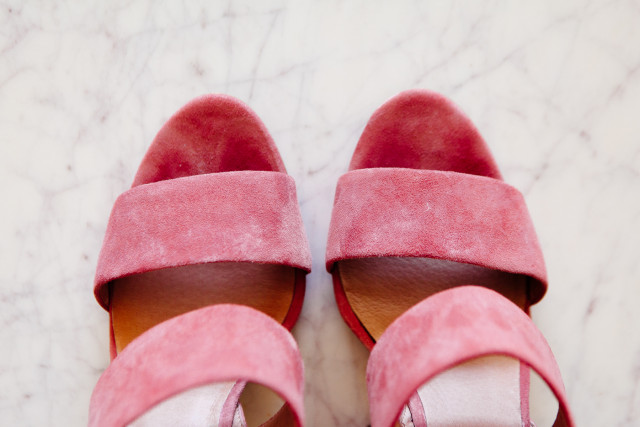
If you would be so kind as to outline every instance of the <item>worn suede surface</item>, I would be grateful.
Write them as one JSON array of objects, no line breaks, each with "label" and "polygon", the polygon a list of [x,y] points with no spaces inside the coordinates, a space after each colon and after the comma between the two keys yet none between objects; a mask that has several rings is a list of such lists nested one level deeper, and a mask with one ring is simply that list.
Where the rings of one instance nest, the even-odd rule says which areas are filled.
[{"label": "worn suede surface", "polygon": [[[517,190],[505,184],[486,143],[468,117],[448,99],[436,93],[424,90],[407,90],[390,99],[374,112],[361,135],[351,160],[348,173],[341,177],[337,187],[327,247],[327,270],[331,272],[336,261],[396,252],[399,256],[430,257],[468,263],[527,274],[533,278],[529,292],[530,304],[540,301],[546,291],[546,270],[536,235],[523,199]],[[358,200],[359,195],[367,199],[366,203]],[[359,247],[355,242],[365,243],[367,239],[371,241]],[[375,228],[384,223],[384,227],[376,232]],[[516,209],[516,213],[508,212],[510,207]],[[400,237],[403,243],[393,243]],[[506,239],[500,242],[500,234]]]},{"label": "worn suede surface", "polygon": [[522,197],[516,190],[505,184],[487,145],[471,121],[449,100],[438,94],[423,90],[408,90],[390,99],[374,112],[358,141],[348,172],[339,180],[330,226],[326,257],[326,269],[333,274],[336,299],[342,315],[361,341],[370,349],[375,343],[352,309],[343,288],[338,266],[341,259],[389,256],[428,257],[467,263],[510,272],[520,272],[532,278],[525,290],[529,304],[541,300],[546,290],[546,272],[540,248]]},{"label": "worn suede surface", "polygon": [[441,95],[423,90],[408,90],[390,99],[372,115],[359,140],[351,161],[349,170],[387,167],[444,170],[479,175],[501,179],[501,175],[488,147],[474,125],[453,103]]},{"label": "worn suede surface", "polygon": [[304,375],[301,357],[293,338],[287,330],[265,314],[247,307],[234,305],[217,305],[190,312],[161,323],[140,336],[122,351],[100,378],[91,397],[89,426],[105,427],[126,425],[159,402],[190,388],[216,382],[239,380],[251,381],[271,388],[287,402],[294,415],[297,425],[302,425],[304,416],[303,395]]},{"label": "worn suede surface", "polygon": [[[123,194],[114,206],[98,263],[94,292],[99,303],[108,309],[107,283],[119,277],[155,269],[222,260],[284,263],[299,267],[308,272],[310,268],[310,252],[296,200],[295,186],[288,176],[278,151],[264,124],[250,108],[238,100],[225,95],[207,95],[193,100],[171,117],[157,134],[141,163],[130,191]],[[246,215],[251,221],[243,228]],[[272,250],[273,256],[265,255]]]},{"label": "worn suede surface", "polygon": [[115,203],[109,222],[104,243],[98,262],[95,293],[102,306],[108,308],[106,285],[117,278],[163,268],[210,262],[252,262],[280,264],[310,271],[311,261],[307,241],[298,206],[293,179],[283,172],[237,171],[192,176],[137,186],[121,195]]},{"label": "worn suede surface", "polygon": [[133,186],[152,182],[205,173],[250,170],[286,172],[285,168],[274,142],[265,126],[256,114],[247,106],[238,100],[226,95],[206,95],[192,101],[176,113],[160,130],[146,154],[137,172]]},{"label": "worn suede surface", "polygon": [[573,426],[559,370],[552,353],[544,338],[527,315],[510,301],[496,292],[477,286],[461,286],[438,293],[416,305],[392,323],[373,349],[367,367],[367,377],[372,427],[392,427],[405,403],[418,387],[439,373],[468,360],[487,355],[503,355],[519,359],[535,370],[548,385],[558,399],[560,411],[555,426]]},{"label": "worn suede surface", "polygon": [[519,191],[499,180],[474,175],[442,171],[399,168],[358,169],[343,175],[338,182],[327,247],[327,269],[331,271],[335,262],[346,259],[389,256],[434,258],[478,265],[492,269],[531,276],[530,299],[533,304],[541,299],[546,289],[546,272],[540,247],[523,198]]}]

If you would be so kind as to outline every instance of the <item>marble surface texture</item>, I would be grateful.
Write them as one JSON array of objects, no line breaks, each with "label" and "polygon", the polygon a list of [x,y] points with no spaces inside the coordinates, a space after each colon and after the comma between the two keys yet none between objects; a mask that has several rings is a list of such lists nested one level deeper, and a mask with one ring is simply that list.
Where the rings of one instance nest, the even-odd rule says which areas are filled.
[{"label": "marble surface texture", "polygon": [[91,283],[111,204],[129,185],[144,153],[162,123],[188,100],[205,93],[226,93],[242,99],[256,111],[272,133],[288,169],[297,183],[303,217],[312,248],[313,266],[302,316],[294,331],[306,364],[306,411],[309,426],[367,426],[368,408],[364,376],[368,353],[343,323],[334,303],[330,276],[324,271],[324,251],[336,180],[346,169],[357,140],[370,114],[384,101],[404,89],[419,87],[441,92],[458,104],[474,121],[489,144],[507,180],[524,193],[545,254],[551,285],[546,298],[533,308],[532,317],[547,338],[559,362],[575,417],[581,426],[640,426],[640,41],[640,4],[637,0],[501,1],[210,1],[206,2],[108,1],[0,1],[0,369],[0,426],[85,426],[92,387],[108,363],[107,314],[94,302]]}]

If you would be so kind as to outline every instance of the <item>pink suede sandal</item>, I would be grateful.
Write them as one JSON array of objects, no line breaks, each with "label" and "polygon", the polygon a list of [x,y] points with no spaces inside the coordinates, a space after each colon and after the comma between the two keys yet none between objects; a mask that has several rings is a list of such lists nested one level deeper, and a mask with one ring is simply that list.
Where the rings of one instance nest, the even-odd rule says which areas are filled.
[{"label": "pink suede sandal", "polygon": [[[294,180],[287,174],[279,154],[263,123],[247,106],[227,96],[206,96],[190,102],[163,126],[144,158],[131,188],[117,199],[110,218],[97,269],[95,291],[96,299],[110,314],[111,355],[114,360],[97,385],[90,405],[90,425],[182,425],[187,418],[191,425],[244,425],[245,420],[252,424],[271,418],[267,425],[302,425],[302,363],[289,331],[296,321],[302,307],[306,273],[310,272],[311,258],[297,202]],[[279,397],[264,397],[261,385],[271,388]],[[280,411],[281,398],[287,403]]]},{"label": "pink suede sandal", "polygon": [[[425,91],[407,91],[391,99],[373,114],[358,143],[348,172],[338,182],[327,247],[327,270],[332,273],[337,304],[344,320],[369,350],[379,340],[388,343],[373,351],[368,368],[372,426],[389,426],[399,417],[403,425],[523,425],[529,426],[529,367],[534,368],[549,385],[560,403],[559,425],[571,425],[560,377],[551,352],[527,316],[530,305],[540,301],[546,290],[546,273],[540,248],[522,194],[504,182],[486,144],[470,121],[444,97]],[[525,325],[517,334],[504,325],[512,322]],[[468,287],[457,288],[469,284],[491,289],[505,296]],[[466,313],[478,318],[477,325],[486,325],[480,334]],[[448,305],[457,306],[450,316],[438,313]],[[530,337],[534,345],[516,346]],[[468,333],[476,334],[477,342],[469,339]],[[473,306],[482,301],[482,311]],[[514,304],[505,306],[504,297]],[[438,374],[437,379],[420,386]]]}]

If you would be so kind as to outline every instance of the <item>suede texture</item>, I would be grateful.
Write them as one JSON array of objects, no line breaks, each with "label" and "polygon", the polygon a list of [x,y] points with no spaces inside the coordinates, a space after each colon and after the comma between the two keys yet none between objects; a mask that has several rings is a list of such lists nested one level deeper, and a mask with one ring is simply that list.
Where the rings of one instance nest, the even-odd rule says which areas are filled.
[{"label": "suede texture", "polygon": [[[358,142],[350,163],[349,172],[339,179],[329,231],[326,258],[326,269],[332,273],[337,304],[345,321],[367,348],[371,349],[375,343],[349,304],[339,274],[339,260],[363,257],[396,256],[429,257],[473,264],[513,272],[521,272],[531,278],[527,291],[528,304],[541,300],[547,288],[546,271],[537,238],[521,195],[514,189],[506,185],[486,143],[470,120],[450,101],[441,95],[423,90],[408,90],[390,99],[373,113]],[[509,234],[501,228],[509,226]],[[482,189],[482,195],[473,192]],[[490,200],[497,204],[491,207]]]},{"label": "suede texture", "polygon": [[413,307],[391,324],[372,350],[367,369],[367,377],[372,427],[388,427],[395,423],[403,406],[418,387],[445,370],[474,358],[490,355],[503,355],[519,359],[535,370],[548,385],[558,400],[560,410],[555,426],[573,426],[559,370],[551,350],[542,335],[527,315],[510,301],[492,290],[475,286],[462,286],[438,293]]},{"label": "suede texture", "polygon": [[[239,171],[191,176],[137,186],[120,196],[113,207],[97,269],[95,294],[102,307],[109,306],[106,286],[109,282],[122,277],[157,269],[212,262],[251,262],[280,264],[310,271],[311,261],[303,225],[298,206],[293,179],[284,172]],[[120,256],[127,253],[134,256]]]},{"label": "suede texture", "polygon": [[285,168],[274,142],[265,126],[256,114],[247,106],[238,100],[226,95],[206,95],[190,102],[169,119],[157,135],[144,158],[133,182],[133,186],[170,179],[206,173],[249,170],[286,172]]},{"label": "suede texture", "polygon": [[[430,257],[474,264],[530,275],[529,305],[541,300],[547,289],[546,270],[537,237],[523,199],[516,189],[506,185],[485,141],[468,117],[449,100],[439,94],[424,90],[407,90],[390,99],[374,112],[361,135],[351,160],[348,173],[339,179],[330,227],[326,258],[327,271],[335,273],[332,269],[338,260],[381,255],[387,252],[399,256]],[[399,237],[408,241],[408,245],[393,242]],[[504,243],[499,240],[500,228],[507,226],[503,231]],[[374,229],[381,224],[387,233]],[[344,318],[354,316],[348,311],[344,311]],[[357,201],[361,194],[368,202]],[[516,208],[516,213],[509,212],[508,207]],[[434,172],[442,171],[447,173],[441,176]],[[434,237],[434,242],[421,241]],[[364,335],[354,329],[358,337]],[[364,243],[361,248],[355,242]],[[492,208],[490,201],[497,202]],[[473,194],[480,189],[482,194]]]},{"label": "suede texture", "polygon": [[498,180],[475,175],[441,171],[398,168],[377,168],[352,171],[342,176],[338,183],[327,247],[327,270],[331,271],[335,262],[346,259],[370,257],[424,257],[450,260],[530,276],[530,299],[533,304],[541,299],[546,289],[546,273],[541,250],[522,195],[514,188]]},{"label": "suede texture", "polygon": [[471,121],[450,101],[441,95],[423,90],[408,90],[390,99],[372,115],[359,140],[351,161],[349,170],[388,167],[452,171],[501,179],[501,175],[487,145]]},{"label": "suede texture", "polygon": [[250,381],[261,384],[272,389],[286,401],[292,411],[297,425],[302,425],[304,417],[303,395],[304,377],[301,356],[293,338],[287,330],[265,314],[247,307],[234,305],[216,305],[187,313],[162,323],[141,335],[122,351],[100,378],[91,397],[89,426],[112,427],[125,426],[158,403],[187,389],[211,383],[238,380]]},{"label": "suede texture", "polygon": [[[285,179],[286,171],[276,146],[263,123],[250,108],[238,100],[225,95],[205,95],[190,102],[170,118],[159,131],[141,163],[130,191],[123,194],[114,206],[98,263],[94,291],[97,301],[108,310],[108,283],[120,277],[156,269],[206,262],[229,260],[282,263],[300,268],[307,273],[310,269],[310,250],[295,197],[295,186],[290,178]],[[244,228],[242,222],[247,214],[252,222]],[[282,241],[287,235],[292,241]],[[285,231],[275,229],[283,225]],[[265,255],[270,251],[274,251],[272,256]],[[233,237],[234,230],[240,233]],[[258,236],[261,242],[253,241]]]}]

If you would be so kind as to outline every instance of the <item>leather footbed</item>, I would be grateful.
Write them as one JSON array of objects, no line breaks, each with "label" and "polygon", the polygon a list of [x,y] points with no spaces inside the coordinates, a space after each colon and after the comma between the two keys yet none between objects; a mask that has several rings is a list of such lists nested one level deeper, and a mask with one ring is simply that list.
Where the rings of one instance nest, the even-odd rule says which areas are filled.
[{"label": "leather footbed", "polygon": [[345,293],[354,312],[373,339],[377,340],[393,321],[412,306],[437,292],[457,286],[469,284],[483,286],[501,293],[524,310],[526,302],[526,277],[467,264],[456,263],[451,261],[421,258],[383,258],[344,260],[339,263],[339,274]]},{"label": "leather footbed", "polygon": [[247,305],[269,315],[280,323],[284,321],[292,301],[294,285],[294,268],[278,265],[242,263],[212,263],[157,270],[123,278],[112,283],[111,310],[116,347],[119,352],[138,335],[157,324],[183,313],[213,304],[230,303]]}]

